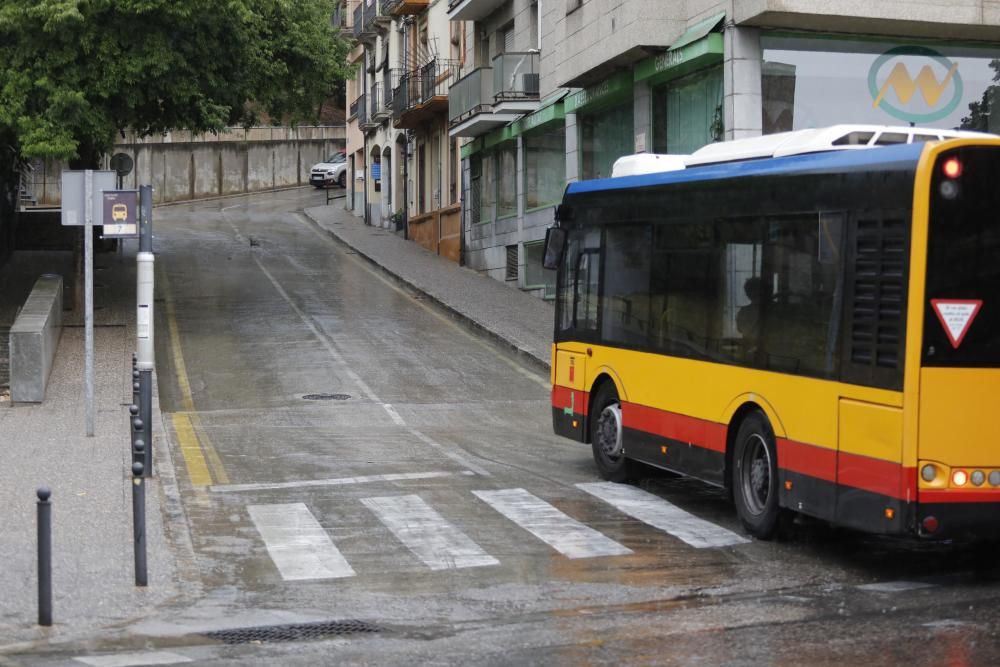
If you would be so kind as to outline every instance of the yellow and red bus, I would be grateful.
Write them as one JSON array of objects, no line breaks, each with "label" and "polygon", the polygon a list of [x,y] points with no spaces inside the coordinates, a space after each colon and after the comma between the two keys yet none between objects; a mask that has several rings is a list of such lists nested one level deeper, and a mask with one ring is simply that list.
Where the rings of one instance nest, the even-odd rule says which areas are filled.
[{"label": "yellow and red bus", "polygon": [[637,461],[728,488],[745,529],[759,539],[772,537],[780,514],[789,510],[862,531],[940,538],[996,537],[1000,532],[1000,138],[964,138],[852,150],[839,150],[722,163],[569,184],[546,242],[546,265],[557,270],[556,324],[552,356],[552,413],[555,433],[591,444],[598,471],[606,480],[627,481]]}]

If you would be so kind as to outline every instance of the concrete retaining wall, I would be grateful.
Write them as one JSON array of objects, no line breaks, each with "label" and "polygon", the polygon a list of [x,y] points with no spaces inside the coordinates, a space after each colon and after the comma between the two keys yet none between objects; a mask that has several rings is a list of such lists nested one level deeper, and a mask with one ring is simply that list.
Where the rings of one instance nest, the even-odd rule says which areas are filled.
[{"label": "concrete retaining wall", "polygon": [[[154,202],[160,203],[267,190],[308,184],[309,171],[312,165],[345,148],[344,127],[332,128],[259,128],[243,133],[246,138],[239,139],[236,132],[221,134],[216,142],[183,136],[190,141],[166,141],[162,139],[116,144],[112,153],[125,153],[134,160],[133,172],[124,179],[124,188],[136,188],[142,184],[153,184]],[[60,202],[60,179],[64,164],[52,160],[34,173],[34,191],[38,204],[57,206]]]}]

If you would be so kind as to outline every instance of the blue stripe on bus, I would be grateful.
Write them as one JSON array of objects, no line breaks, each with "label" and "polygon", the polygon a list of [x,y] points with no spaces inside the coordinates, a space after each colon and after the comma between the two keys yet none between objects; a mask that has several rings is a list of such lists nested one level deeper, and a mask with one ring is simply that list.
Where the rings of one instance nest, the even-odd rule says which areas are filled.
[{"label": "blue stripe on bus", "polygon": [[681,183],[775,174],[839,173],[861,169],[866,170],[879,169],[889,171],[913,169],[924,147],[924,143],[894,145],[868,149],[841,150],[784,157],[754,159],[692,167],[688,169],[631,176],[597,179],[570,183],[566,191],[566,195]]}]

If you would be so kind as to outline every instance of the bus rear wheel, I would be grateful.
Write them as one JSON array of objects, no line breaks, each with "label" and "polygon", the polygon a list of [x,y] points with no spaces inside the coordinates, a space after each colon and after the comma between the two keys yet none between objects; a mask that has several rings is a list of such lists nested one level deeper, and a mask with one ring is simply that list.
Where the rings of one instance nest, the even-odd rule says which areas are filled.
[{"label": "bus rear wheel", "polygon": [[766,540],[773,537],[777,529],[780,512],[778,493],[778,474],[776,448],[773,431],[765,415],[760,412],[754,412],[747,416],[740,425],[734,445],[732,476],[732,489],[738,515],[746,530],[756,538]]},{"label": "bus rear wheel", "polygon": [[623,443],[623,426],[620,401],[615,388],[611,382],[605,382],[598,390],[593,402],[590,423],[590,431],[593,454],[596,466],[601,477],[606,480],[621,483],[629,480],[629,463],[626,458]]}]

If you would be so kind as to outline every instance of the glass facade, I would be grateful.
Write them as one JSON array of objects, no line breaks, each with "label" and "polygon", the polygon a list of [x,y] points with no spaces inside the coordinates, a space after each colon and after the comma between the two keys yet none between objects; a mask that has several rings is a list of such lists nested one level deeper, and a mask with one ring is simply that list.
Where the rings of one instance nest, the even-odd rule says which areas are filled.
[{"label": "glass facade", "polygon": [[634,153],[633,114],[633,107],[630,103],[601,111],[590,112],[580,111],[577,115],[580,135],[581,165],[581,179],[587,179],[611,177],[613,164],[617,158]]},{"label": "glass facade", "polygon": [[566,183],[565,123],[561,120],[547,126],[544,130],[528,133],[523,136],[525,163],[525,207],[529,210],[555,204],[561,200]]},{"label": "glass facade", "polygon": [[723,70],[719,65],[671,81],[653,89],[653,112],[652,117],[653,151],[657,153],[689,154],[706,145],[723,139]]},{"label": "glass facade", "polygon": [[496,166],[497,196],[497,217],[499,218],[517,215],[517,148],[515,142],[509,142],[502,145],[495,154]]},{"label": "glass facade", "polygon": [[889,125],[909,125],[1000,132],[1000,114],[990,114],[991,107],[996,103],[1000,86],[1000,47],[988,48],[941,44],[930,45],[859,39],[814,38],[764,35],[761,39],[763,54],[762,70],[763,130],[765,134],[845,123],[865,123]]}]

